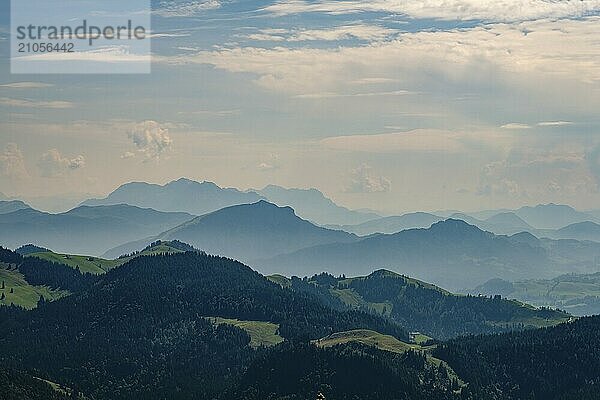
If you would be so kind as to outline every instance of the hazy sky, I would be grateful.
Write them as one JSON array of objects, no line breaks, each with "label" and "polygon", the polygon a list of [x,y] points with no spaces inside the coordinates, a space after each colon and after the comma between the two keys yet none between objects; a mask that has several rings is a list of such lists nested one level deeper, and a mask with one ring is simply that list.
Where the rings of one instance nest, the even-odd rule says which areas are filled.
[{"label": "hazy sky", "polygon": [[124,182],[141,180],[162,183],[182,176],[245,189],[274,184],[290,187],[316,187],[342,205],[393,212],[445,209],[471,210],[551,202],[566,203],[585,209],[600,207],[600,0],[488,0],[262,1],[248,0],[158,1],[153,19],[153,72],[149,75],[11,75],[9,71],[8,0],[0,1],[0,192],[10,196],[30,197],[51,196],[74,198],[105,194]]}]

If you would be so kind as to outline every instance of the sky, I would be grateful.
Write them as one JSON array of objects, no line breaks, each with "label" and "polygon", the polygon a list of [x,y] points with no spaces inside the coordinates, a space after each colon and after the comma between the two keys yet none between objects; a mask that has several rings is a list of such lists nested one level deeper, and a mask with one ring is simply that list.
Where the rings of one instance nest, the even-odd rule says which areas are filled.
[{"label": "sky", "polygon": [[245,189],[274,184],[286,187],[317,188],[338,203],[351,208],[367,208],[390,214],[417,210],[513,208],[528,204],[563,203],[582,209],[600,209],[600,0],[500,0],[495,2],[475,0],[315,0],[207,0],[153,1],[152,32],[152,73],[139,75],[21,75],[9,73],[9,1],[0,0],[0,192],[7,196],[28,199],[48,208],[67,208],[82,199],[104,195],[130,180],[163,183],[182,177]]}]

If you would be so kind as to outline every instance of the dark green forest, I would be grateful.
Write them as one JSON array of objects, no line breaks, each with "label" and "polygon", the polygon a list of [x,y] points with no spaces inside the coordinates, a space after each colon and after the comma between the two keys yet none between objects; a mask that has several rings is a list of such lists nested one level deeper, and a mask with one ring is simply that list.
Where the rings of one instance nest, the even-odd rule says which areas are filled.
[{"label": "dark green forest", "polygon": [[488,398],[561,400],[570,399],[600,399],[600,317],[588,317],[569,323],[550,328],[511,333],[501,335],[466,337],[452,340],[439,346],[433,353],[448,362],[462,378],[470,383],[477,398]]},{"label": "dark green forest", "polygon": [[546,309],[535,309],[516,302],[499,297],[471,296],[462,296],[454,295],[434,286],[388,271],[379,270],[366,277],[347,279],[343,277],[337,278],[325,273],[304,279],[292,278],[290,282],[293,290],[311,293],[332,306],[344,307],[344,303],[340,300],[340,293],[350,290],[353,295],[358,295],[363,301],[353,308],[374,311],[373,304],[379,304],[381,312],[395,322],[411,331],[420,331],[438,339],[447,339],[462,335],[489,333],[498,333],[534,327],[538,324],[552,324],[569,320],[568,314],[559,311]]},{"label": "dark green forest", "polygon": [[[365,278],[348,279],[322,275],[307,279],[291,278],[289,288],[275,283],[237,261],[196,252],[137,257],[103,275],[85,275],[70,267],[27,257],[0,248],[0,262],[22,273],[28,281],[68,290],[73,294],[52,302],[40,302],[35,310],[27,311],[14,306],[0,307],[0,378],[3,382],[0,399],[64,398],[67,394],[53,390],[45,381],[55,382],[70,390],[68,396],[95,399],[299,399],[396,399],[427,400],[599,399],[597,388],[600,383],[600,318],[587,318],[545,329],[528,329],[518,332],[473,336],[472,333],[486,333],[525,328],[516,323],[495,327],[489,321],[513,321],[518,318],[549,319],[566,316],[561,312],[533,309],[498,298],[454,296],[435,287],[381,270]],[[384,351],[352,341],[321,349],[310,342],[337,332],[366,328],[408,342],[408,331],[417,328],[432,334],[439,344],[402,352]],[[273,347],[251,347],[249,333],[235,326],[210,322],[209,317],[276,323],[284,342]],[[363,299],[365,306],[351,307],[335,291],[353,290]],[[383,311],[370,308],[368,304],[388,304]]]}]

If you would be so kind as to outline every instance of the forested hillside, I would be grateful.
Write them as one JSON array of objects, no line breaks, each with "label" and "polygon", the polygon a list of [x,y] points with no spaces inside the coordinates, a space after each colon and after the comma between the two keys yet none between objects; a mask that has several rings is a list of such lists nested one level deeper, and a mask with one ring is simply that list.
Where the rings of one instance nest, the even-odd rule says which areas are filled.
[{"label": "forested hillside", "polygon": [[[103,275],[83,274],[74,268],[0,249],[0,261],[4,267],[17,270],[31,282],[68,289],[70,296],[51,302],[41,301],[30,311],[17,307],[0,307],[0,380],[10,381],[6,399],[62,398],[63,392],[49,391],[46,381],[68,388],[70,395],[96,399],[185,399],[260,400],[323,399],[358,400],[393,399],[432,400],[597,399],[594,388],[600,381],[598,318],[586,319],[546,329],[487,336],[468,336],[422,347],[409,341],[416,338],[406,331],[418,329],[439,339],[467,333],[496,332],[559,322],[569,317],[559,312],[533,309],[504,299],[453,295],[432,285],[386,271],[378,271],[366,277],[346,278],[323,274],[306,279],[263,276],[237,261],[194,251],[169,254],[143,255],[170,244],[158,243]],[[368,332],[370,339],[361,340],[359,332]],[[189,249],[185,244],[173,244],[183,249]],[[581,365],[591,366],[582,373]]]},{"label": "forested hillside", "polygon": [[433,354],[448,362],[461,377],[472,384],[472,391],[477,399],[533,399],[537,400],[598,399],[600,395],[598,388],[600,384],[600,317],[588,317],[568,324],[564,324],[551,328],[492,336],[480,336],[453,340],[440,346]]},{"label": "forested hillside", "polygon": [[496,333],[552,325],[570,320],[569,314],[549,309],[537,309],[519,302],[507,300],[500,297],[470,296],[455,295],[429,284],[381,269],[365,277],[351,278],[336,278],[327,274],[321,274],[302,280],[295,277],[288,282],[294,290],[310,292],[333,305],[340,302],[349,307],[377,313],[385,316],[411,331],[419,331],[440,340],[467,334]]},{"label": "forested hillside", "polygon": [[407,340],[407,333],[400,327],[380,317],[357,311],[335,311],[306,294],[283,289],[242,264],[228,259],[189,252],[167,256],[141,256],[104,275],[88,289],[56,302],[42,304],[30,313],[8,308],[0,309],[1,360],[4,364],[43,371],[51,379],[100,397],[129,398],[135,394],[170,393],[179,390],[182,394],[201,393],[206,396],[217,394],[256,353],[248,346],[250,339],[242,330],[226,325],[215,326],[205,318],[211,316],[273,322],[280,325],[280,335],[293,342],[320,338],[334,332],[360,328],[368,328]]}]

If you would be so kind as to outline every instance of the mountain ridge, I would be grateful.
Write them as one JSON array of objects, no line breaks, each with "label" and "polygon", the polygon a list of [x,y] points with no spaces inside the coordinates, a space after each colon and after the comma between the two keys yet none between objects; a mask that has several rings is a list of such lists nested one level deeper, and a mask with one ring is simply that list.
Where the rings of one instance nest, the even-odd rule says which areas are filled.
[{"label": "mountain ridge", "polygon": [[579,254],[572,255],[575,246],[582,246],[581,242],[557,241],[546,240],[537,242],[493,234],[461,220],[450,219],[434,224],[428,229],[421,228],[405,230],[391,235],[379,235],[362,239],[353,243],[341,243],[317,246],[300,250],[293,253],[260,260],[255,263],[259,270],[267,273],[296,274],[300,271],[304,276],[325,271],[335,275],[341,273],[357,275],[364,275],[381,268],[390,269],[456,291],[475,286],[495,277],[502,277],[506,279],[524,279],[542,276],[549,278],[576,269],[581,272],[589,271],[595,268],[594,259],[600,255],[600,244],[589,243],[579,250]]},{"label": "mountain ridge", "polygon": [[341,231],[336,231],[320,227],[297,216],[291,207],[281,207],[263,200],[254,203],[230,206],[195,218],[160,234],[153,238],[126,244],[110,250],[106,255],[114,256],[117,252],[128,253],[135,250],[146,241],[161,240],[180,240],[209,253],[230,257],[246,262],[265,257],[265,253],[271,256],[287,253],[317,244],[354,241],[359,239],[356,235]]},{"label": "mountain ridge", "polygon": [[103,199],[91,199],[84,201],[81,205],[95,206],[100,205],[126,204],[154,209],[158,211],[169,212],[185,212],[195,215],[202,215],[231,205],[253,203],[263,198],[255,192],[243,192],[234,188],[222,188],[212,182],[198,182],[185,178],[181,178],[162,185],[143,182],[133,182],[124,184],[120,186]]}]

